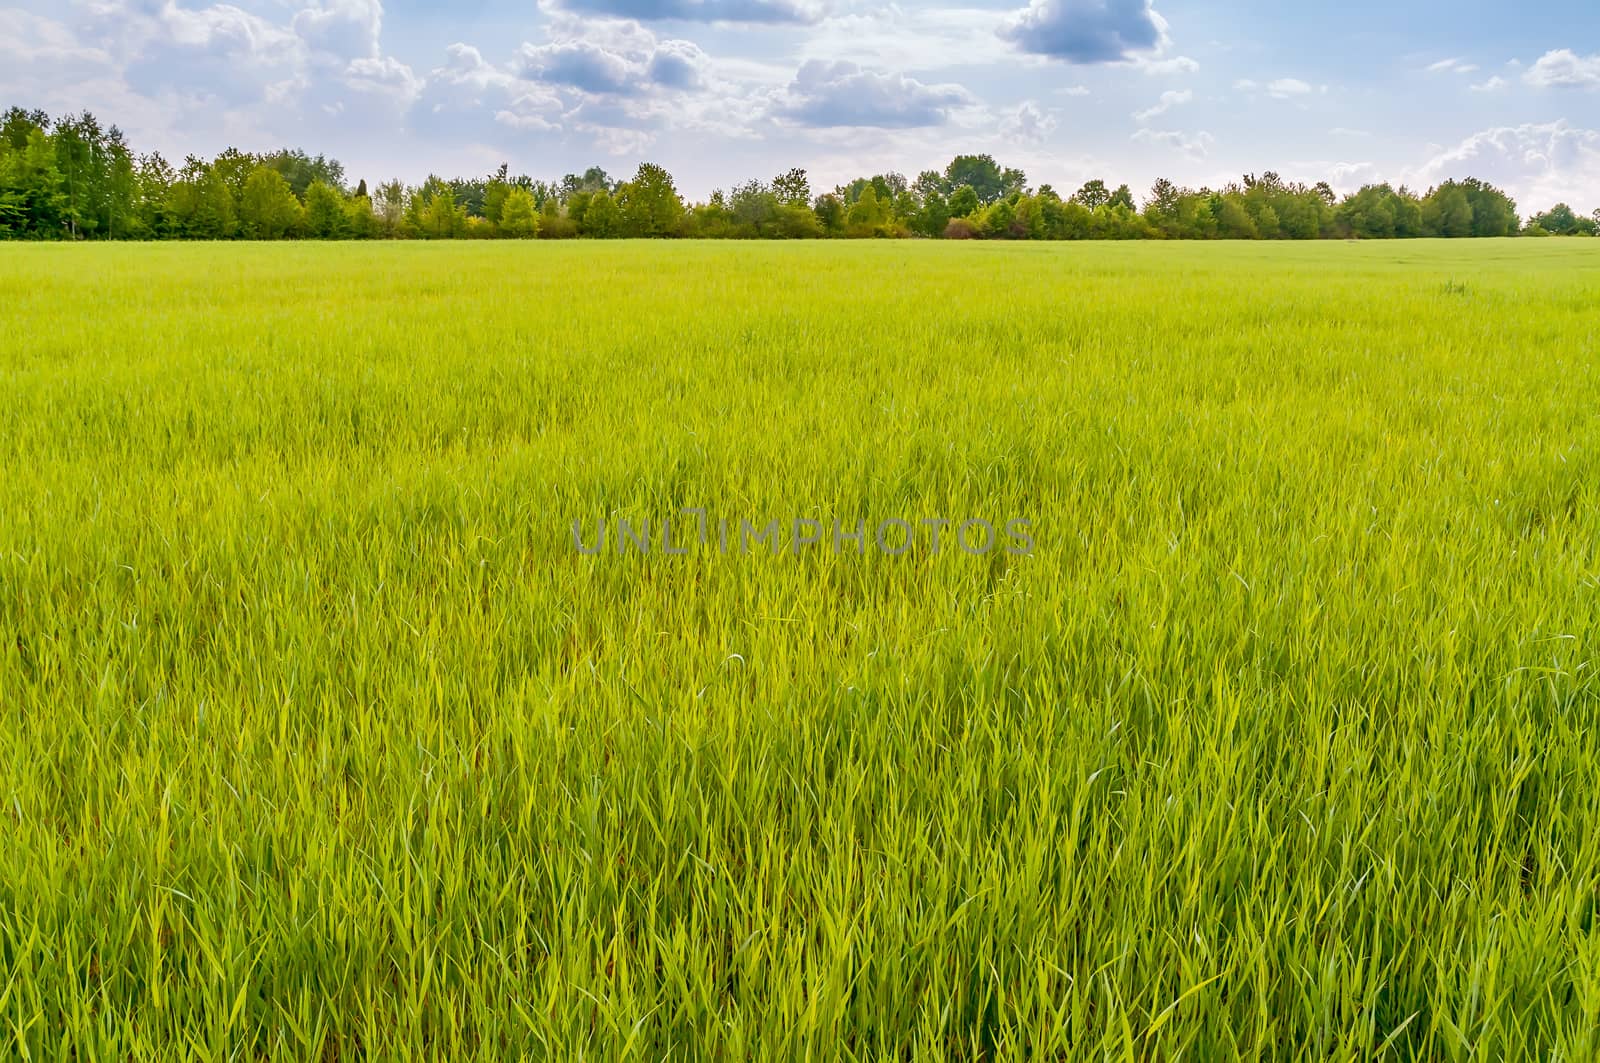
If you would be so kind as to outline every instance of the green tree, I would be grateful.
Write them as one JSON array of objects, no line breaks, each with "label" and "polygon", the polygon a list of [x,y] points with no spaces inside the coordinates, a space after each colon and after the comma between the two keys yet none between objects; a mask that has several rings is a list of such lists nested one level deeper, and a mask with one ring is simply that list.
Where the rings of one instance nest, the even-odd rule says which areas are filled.
[{"label": "green tree", "polygon": [[887,215],[878,198],[876,189],[868,185],[862,192],[860,196],[850,207],[846,216],[847,234],[859,236],[870,236],[877,235],[877,229],[887,221]]},{"label": "green tree", "polygon": [[337,190],[320,179],[313,182],[307,189],[305,200],[305,223],[307,234],[316,239],[339,239],[345,235],[346,216],[344,196]]},{"label": "green tree", "polygon": [[981,204],[980,198],[976,190],[969,184],[962,184],[956,187],[949,200],[949,208],[951,216],[957,218],[971,217],[977,212]]},{"label": "green tree", "polygon": [[684,207],[669,173],[661,166],[650,163],[641,163],[633,179],[618,187],[615,203],[619,217],[619,231],[624,235],[636,237],[661,237],[673,234],[684,213]]},{"label": "green tree", "polygon": [[344,203],[345,219],[345,233],[349,238],[361,240],[381,238],[384,234],[384,227],[374,208],[369,196],[364,193],[358,193],[348,198]]},{"label": "green tree", "polygon": [[237,221],[231,193],[208,163],[194,156],[189,156],[169,191],[167,211],[175,235],[189,239],[220,240],[235,236]]},{"label": "green tree", "polygon": [[448,187],[430,187],[417,198],[416,227],[419,234],[429,239],[448,239],[458,237],[465,233],[467,221],[467,211],[455,203],[453,194]]},{"label": "green tree", "polygon": [[601,191],[594,194],[589,200],[580,223],[580,231],[583,235],[598,238],[610,238],[620,235],[622,220],[616,202],[608,192]]},{"label": "green tree", "polygon": [[278,171],[259,165],[248,176],[243,186],[238,212],[241,235],[248,239],[263,240],[277,240],[292,235],[302,222],[302,208],[290,189],[287,182]]},{"label": "green tree", "polygon": [[825,233],[837,233],[843,230],[845,222],[845,210],[841,200],[836,194],[828,193],[817,197],[812,208]]},{"label": "green tree", "polygon": [[[944,176],[949,188],[971,187],[979,205],[986,205],[1000,198],[1007,190],[1007,177],[991,155],[957,155],[946,167]],[[966,216],[969,212],[960,212],[958,216]]]},{"label": "green tree", "polygon": [[297,198],[303,201],[311,184],[319,180],[341,192],[344,188],[344,167],[336,160],[320,155],[313,157],[298,149],[283,149],[261,157],[258,162],[280,173],[286,179]]},{"label": "green tree", "polygon": [[502,206],[500,224],[501,229],[507,236],[525,239],[534,237],[538,234],[539,222],[534,195],[528,189],[519,187],[509,187]]},{"label": "green tree", "polygon": [[1072,197],[1073,201],[1079,203],[1092,211],[1111,203],[1112,194],[1103,180],[1094,179],[1085,183]]},{"label": "green tree", "polygon": [[1473,235],[1473,210],[1465,188],[1453,181],[1448,181],[1430,192],[1423,203],[1422,222],[1424,230],[1428,235],[1451,238],[1467,237]]},{"label": "green tree", "polygon": [[1246,208],[1242,196],[1226,193],[1213,198],[1212,203],[1213,211],[1217,221],[1217,235],[1224,239],[1257,239],[1260,235],[1258,227]]},{"label": "green tree", "polygon": [[383,234],[391,239],[405,234],[406,220],[406,191],[403,183],[396,179],[378,185],[376,197],[373,202],[373,208]]},{"label": "green tree", "polygon": [[809,207],[811,202],[811,191],[806,170],[799,168],[793,168],[774,179],[771,186],[772,193],[780,203],[793,206]]},{"label": "green tree", "polygon": [[1560,203],[1552,208],[1530,219],[1529,228],[1538,227],[1553,235],[1569,236],[1576,235],[1594,235],[1597,228],[1597,219],[1582,217],[1566,203]]},{"label": "green tree", "polygon": [[242,206],[246,187],[250,178],[258,169],[263,168],[262,163],[254,155],[230,147],[213,160],[212,168],[227,187],[234,198],[236,209]]},{"label": "green tree", "polygon": [[1519,218],[1516,203],[1500,189],[1474,178],[1470,178],[1460,183],[1467,196],[1473,215],[1471,236],[1480,237],[1502,237],[1516,235],[1519,225]]},{"label": "green tree", "polygon": [[14,153],[10,180],[13,201],[20,204],[24,220],[23,229],[37,236],[56,236],[62,231],[64,203],[63,180],[57,161],[57,154],[54,146],[42,128],[36,127],[27,136],[21,151]]},{"label": "green tree", "polygon": [[159,153],[150,153],[140,158],[135,180],[137,188],[135,206],[138,226],[152,238],[163,238],[171,235],[172,224],[168,209],[172,186],[176,179],[172,168]]}]

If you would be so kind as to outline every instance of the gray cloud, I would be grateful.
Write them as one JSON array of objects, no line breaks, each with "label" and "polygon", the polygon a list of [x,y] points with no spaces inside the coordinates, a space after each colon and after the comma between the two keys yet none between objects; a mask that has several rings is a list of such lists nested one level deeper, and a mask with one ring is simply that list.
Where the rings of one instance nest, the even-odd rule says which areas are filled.
[{"label": "gray cloud", "polygon": [[588,41],[567,41],[543,46],[524,45],[518,54],[519,73],[526,78],[554,85],[566,86],[592,93],[615,93],[627,90],[633,80],[633,72],[628,62],[620,56]]},{"label": "gray cloud", "polygon": [[944,124],[953,108],[973,102],[967,90],[955,85],[927,85],[904,75],[869,72],[850,62],[825,62],[813,60],[803,64],[792,83],[775,100],[773,114],[812,127],[916,128]]},{"label": "gray cloud", "polygon": [[1030,7],[1016,15],[1000,32],[1000,36],[1023,51],[1080,64],[1101,64],[1131,60],[1136,53],[1157,50],[1165,40],[1165,22],[1146,0],[1034,0]]},{"label": "gray cloud", "polygon": [[649,60],[648,77],[653,83],[669,88],[689,90],[700,86],[707,57],[701,49],[690,41],[670,40],[661,43]]},{"label": "gray cloud", "polygon": [[695,43],[682,40],[659,40],[635,26],[634,30],[610,40],[570,39],[544,45],[523,44],[516,57],[516,72],[520,78],[591,94],[610,95],[642,95],[653,87],[688,91],[701,87],[709,58]]}]

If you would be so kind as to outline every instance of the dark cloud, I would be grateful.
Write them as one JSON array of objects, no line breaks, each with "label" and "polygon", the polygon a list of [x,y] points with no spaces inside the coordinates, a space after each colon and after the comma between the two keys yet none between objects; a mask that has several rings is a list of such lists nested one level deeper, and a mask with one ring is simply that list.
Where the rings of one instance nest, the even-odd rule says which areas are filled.
[{"label": "dark cloud", "polygon": [[843,61],[830,63],[812,60],[801,66],[794,80],[776,102],[774,114],[809,127],[835,127],[914,128],[944,124],[952,108],[972,101],[965,89],[953,85],[929,86],[903,75],[867,72],[853,63]]},{"label": "dark cloud", "polygon": [[1097,64],[1124,61],[1133,57],[1133,53],[1150,51],[1162,45],[1165,24],[1147,0],[1035,0],[1029,8],[1020,12],[999,34],[1023,51],[1080,64]]}]

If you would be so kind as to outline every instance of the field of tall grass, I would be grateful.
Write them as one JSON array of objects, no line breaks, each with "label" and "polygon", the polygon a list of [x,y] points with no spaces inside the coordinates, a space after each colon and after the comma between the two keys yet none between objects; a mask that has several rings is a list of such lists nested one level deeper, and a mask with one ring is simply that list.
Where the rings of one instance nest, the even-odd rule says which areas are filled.
[{"label": "field of tall grass", "polygon": [[[1565,1058],[1600,1055],[1600,485],[1600,242],[1486,242],[1299,245],[603,244],[7,247],[0,260],[0,1055],[36,1059]],[[964,551],[949,536],[971,520],[1028,522],[1033,549]],[[621,521],[673,531],[682,550],[578,549]],[[720,549],[718,527],[777,522],[786,541],[773,549]],[[874,530],[899,519],[916,535],[902,554],[878,548]]]}]

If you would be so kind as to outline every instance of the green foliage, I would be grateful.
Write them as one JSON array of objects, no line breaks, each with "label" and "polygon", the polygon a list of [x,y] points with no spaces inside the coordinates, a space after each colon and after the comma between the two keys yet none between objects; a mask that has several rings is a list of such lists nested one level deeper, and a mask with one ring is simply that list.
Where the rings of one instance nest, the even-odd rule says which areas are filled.
[{"label": "green foliage", "polygon": [[1580,217],[1567,203],[1560,203],[1549,210],[1530,219],[1528,227],[1529,235],[1535,227],[1547,234],[1567,236],[1576,235],[1595,235],[1600,228],[1600,211],[1592,218]]},{"label": "green foliage", "polygon": [[632,237],[657,238],[675,234],[684,213],[684,207],[671,177],[665,169],[656,164],[642,163],[632,180],[619,186],[615,199],[620,234]]},{"label": "green foliage", "polygon": [[949,199],[949,210],[952,217],[961,218],[970,218],[977,214],[982,202],[978,193],[971,185],[965,183],[955,187]]},{"label": "green foliage", "polygon": [[278,171],[258,165],[245,181],[240,199],[239,216],[241,235],[248,239],[275,240],[295,234],[304,220],[304,213],[299,202],[294,196],[287,182]]},{"label": "green foliage", "polygon": [[541,239],[569,239],[578,236],[578,225],[568,216],[562,214],[560,201],[554,196],[547,198],[541,209],[537,235]]},{"label": "green foliage", "polygon": [[[965,186],[972,188],[980,205],[987,205],[1024,188],[1027,180],[1021,170],[1007,168],[1003,170],[989,154],[975,155],[957,155],[947,166],[944,172],[945,187],[940,191],[955,190]],[[963,211],[957,216],[967,216],[971,211]]]},{"label": "green foliage", "polygon": [[342,191],[345,185],[343,166],[336,160],[321,155],[311,156],[299,149],[283,149],[258,157],[259,164],[274,170],[284,177],[295,196],[303,201],[313,183],[319,182]]},{"label": "green foliage", "polygon": [[[767,183],[751,181],[692,205],[685,204],[667,170],[643,163],[630,181],[618,182],[598,166],[551,183],[512,173],[505,163],[485,177],[447,179],[434,175],[415,188],[398,181],[381,182],[369,197],[365,179],[349,194],[340,162],[292,148],[259,155],[228,148],[210,162],[191,157],[178,174],[157,154],[136,158],[118,131],[87,113],[60,119],[12,107],[0,120],[0,237],[70,239],[372,238],[449,238],[613,236],[790,239],[820,237],[983,237],[993,239],[1258,239],[1495,237],[1542,230],[1586,235],[1598,223],[1573,211],[1523,229],[1513,200],[1479,179],[1449,180],[1423,195],[1374,184],[1340,200],[1326,183],[1292,185],[1271,172],[1218,189],[1184,189],[1163,178],[1140,211],[1130,187],[1091,179],[1066,202],[1046,183],[1030,191],[1022,171],[1000,165],[990,154],[957,155],[942,170],[923,170],[913,182],[894,172],[863,176],[814,198],[806,170],[794,167]],[[536,218],[520,200],[514,224],[506,224],[506,206],[517,189],[532,197]],[[283,185],[248,187],[261,169],[277,174]],[[306,209],[290,223],[281,186]],[[592,222],[587,213],[603,195],[606,201]],[[951,227],[951,219],[967,219],[972,225]]]},{"label": "green foliage", "polygon": [[800,168],[793,168],[774,179],[771,188],[773,194],[781,205],[790,207],[805,208],[809,207],[812,199],[807,172]]},{"label": "green foliage", "polygon": [[232,238],[237,232],[237,214],[232,194],[218,173],[203,160],[190,155],[168,191],[166,212],[173,234],[185,239],[222,240]]},{"label": "green foliage", "polygon": [[455,203],[453,194],[447,187],[430,190],[423,195],[418,204],[417,215],[417,232],[426,239],[444,239],[466,235],[467,211]]},{"label": "green foliage", "polygon": [[376,213],[369,197],[363,193],[353,195],[344,202],[344,231],[346,236],[355,239],[377,239],[384,235],[383,223]]},{"label": "green foliage", "polygon": [[538,230],[538,214],[534,197],[528,189],[519,187],[509,188],[504,200],[500,218],[501,230],[508,236],[525,239],[536,237]]},{"label": "green foliage", "polygon": [[1103,181],[1099,179],[1087,181],[1072,197],[1073,201],[1088,208],[1092,211],[1107,205],[1111,202],[1111,193]]},{"label": "green foliage", "polygon": [[345,199],[339,191],[318,179],[308,187],[305,199],[305,220],[307,235],[316,239],[338,239],[348,234]]}]

